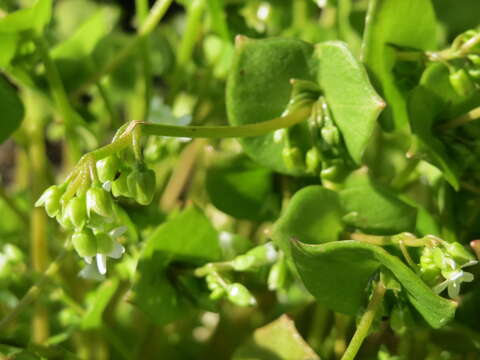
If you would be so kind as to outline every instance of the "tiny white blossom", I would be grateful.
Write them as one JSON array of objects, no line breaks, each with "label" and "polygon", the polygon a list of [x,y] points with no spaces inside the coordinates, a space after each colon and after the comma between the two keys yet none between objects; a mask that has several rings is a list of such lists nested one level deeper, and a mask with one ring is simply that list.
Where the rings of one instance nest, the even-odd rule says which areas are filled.
[{"label": "tiny white blossom", "polygon": [[448,264],[449,267],[451,267],[451,271],[442,271],[442,276],[444,276],[445,280],[434,287],[433,290],[438,294],[439,294],[448,288],[448,296],[451,298],[456,298],[459,296],[461,284],[464,282],[469,282],[473,281],[474,277],[472,273],[466,272],[461,269],[468,266],[474,265],[478,262],[473,260],[459,267],[458,267],[452,259]]}]

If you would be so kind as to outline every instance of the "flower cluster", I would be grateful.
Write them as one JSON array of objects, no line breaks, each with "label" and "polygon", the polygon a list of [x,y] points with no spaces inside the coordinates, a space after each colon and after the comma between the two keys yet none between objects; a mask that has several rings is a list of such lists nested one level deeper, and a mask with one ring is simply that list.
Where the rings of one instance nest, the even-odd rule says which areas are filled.
[{"label": "flower cluster", "polygon": [[[97,162],[94,169],[88,169],[73,179],[69,179],[63,184],[50,186],[36,202],[35,206],[44,206],[48,215],[56,218],[60,225],[66,230],[72,232],[71,239],[75,250],[84,260],[88,265],[81,271],[80,276],[91,278],[100,278],[107,273],[107,257],[119,259],[125,251],[124,247],[118,242],[118,238],[126,232],[127,228],[121,223],[120,208],[113,196],[117,197],[121,196],[131,198],[140,204],[147,205],[152,201],[155,190],[155,173],[141,164],[137,165],[134,169],[125,167],[116,155],[112,155]],[[91,173],[91,180],[84,174]]]},{"label": "flower cluster", "polygon": [[457,242],[447,243],[442,241],[439,246],[431,247],[425,247],[420,259],[420,269],[422,277],[428,284],[433,286],[433,290],[439,294],[448,288],[448,294],[450,298],[456,298],[459,296],[461,283],[473,281],[474,275],[463,270],[467,266],[475,265],[477,262],[472,254],[466,250],[466,248]]}]

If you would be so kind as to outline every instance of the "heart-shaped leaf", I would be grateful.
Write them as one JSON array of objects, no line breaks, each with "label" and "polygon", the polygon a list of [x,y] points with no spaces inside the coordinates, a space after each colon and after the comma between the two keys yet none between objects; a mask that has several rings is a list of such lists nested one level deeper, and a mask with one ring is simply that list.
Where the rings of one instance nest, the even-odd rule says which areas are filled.
[{"label": "heart-shaped leaf", "polygon": [[[280,116],[286,108],[290,99],[292,87],[290,81],[293,78],[297,79],[314,80],[314,75],[312,59],[313,46],[300,40],[292,39],[271,38],[260,40],[242,39],[237,42],[236,54],[228,80],[227,87],[226,99],[229,122],[234,125],[263,122]],[[255,160],[267,167],[279,172],[297,175],[302,174],[304,170],[288,168],[282,156],[283,143],[275,143],[272,133],[264,136],[252,138],[246,138],[241,141],[244,151]],[[306,124],[299,124],[291,128],[291,139],[294,145],[299,147],[304,152],[308,151],[310,145],[309,134]]]},{"label": "heart-shaped leaf", "polygon": [[430,0],[379,0],[370,2],[363,42],[362,51],[363,60],[372,77],[374,82],[389,106],[385,110],[380,119],[383,127],[388,130],[405,127],[408,123],[408,118],[406,104],[406,96],[401,89],[393,71],[396,61],[396,54],[392,45],[422,50],[433,50],[437,41],[437,25],[434,11]]},{"label": "heart-shaped leaf", "polygon": [[401,284],[409,301],[430,325],[435,328],[441,327],[454,317],[456,304],[435,294],[414,272],[396,257],[391,255],[381,247],[357,241],[349,240],[316,245],[305,244],[298,241],[292,241],[292,256],[297,269],[306,287],[318,301],[334,311],[354,315],[362,308],[368,296],[366,289],[369,281],[382,265],[389,270]]},{"label": "heart-shaped leaf", "polygon": [[361,163],[363,154],[372,136],[377,119],[385,104],[375,91],[370,82],[364,68],[353,55],[345,43],[337,41],[320,43],[315,48],[315,55],[319,60],[319,82],[333,115],[334,120],[341,131],[346,146],[352,158],[357,164]]},{"label": "heart-shaped leaf", "polygon": [[260,328],[256,329],[251,339],[249,340],[236,351],[231,359],[235,360],[319,360],[318,356],[308,345],[298,332],[293,321],[284,314],[280,318]]}]

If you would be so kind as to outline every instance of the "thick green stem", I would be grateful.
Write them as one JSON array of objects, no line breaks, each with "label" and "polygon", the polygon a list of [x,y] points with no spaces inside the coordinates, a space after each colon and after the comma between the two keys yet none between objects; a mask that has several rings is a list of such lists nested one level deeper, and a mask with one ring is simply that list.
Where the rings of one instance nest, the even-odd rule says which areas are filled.
[{"label": "thick green stem", "polygon": [[379,282],[373,292],[372,297],[369,303],[365,312],[362,317],[352,338],[346,350],[341,359],[342,360],[354,360],[363,342],[367,336],[371,326],[379,308],[380,308],[386,290],[383,284]]},{"label": "thick green stem", "polygon": [[110,73],[125,61],[132,53],[145,36],[151,33],[165,14],[173,0],[157,0],[151,9],[148,16],[133,39],[126,44],[124,48],[119,51],[111,60],[96,73],[91,76],[86,82],[73,92],[73,97],[84,91],[93,84],[99,81],[104,76]]},{"label": "thick green stem", "polygon": [[223,0],[207,0],[209,9],[208,10],[209,15],[212,19],[212,26],[217,33],[221,36],[224,41],[231,42],[231,35],[228,24],[226,20],[226,16],[223,7]]},{"label": "thick green stem", "polygon": [[444,131],[456,128],[474,120],[476,120],[480,118],[480,107],[477,107],[463,115],[460,116],[440,125],[438,128],[439,130]]},{"label": "thick green stem", "polygon": [[201,26],[201,22],[202,16],[204,12],[206,1],[204,0],[193,0],[190,4],[187,10],[187,20],[186,25],[179,48],[177,58],[177,63],[179,68],[181,68],[187,64],[190,60],[193,52],[194,46],[199,34],[199,29]]},{"label": "thick green stem", "polygon": [[29,221],[28,214],[26,213],[18,207],[16,203],[7,195],[3,187],[0,186],[0,198],[10,209],[24,225],[28,228],[29,224]]},{"label": "thick green stem", "polygon": [[42,61],[45,67],[45,72],[50,88],[53,97],[58,111],[65,125],[66,135],[66,141],[68,145],[68,149],[69,163],[74,164],[80,157],[80,150],[76,140],[75,127],[77,120],[73,109],[70,103],[58,70],[49,53],[49,47],[46,41],[43,37],[40,37],[35,40],[36,47],[42,59]]}]

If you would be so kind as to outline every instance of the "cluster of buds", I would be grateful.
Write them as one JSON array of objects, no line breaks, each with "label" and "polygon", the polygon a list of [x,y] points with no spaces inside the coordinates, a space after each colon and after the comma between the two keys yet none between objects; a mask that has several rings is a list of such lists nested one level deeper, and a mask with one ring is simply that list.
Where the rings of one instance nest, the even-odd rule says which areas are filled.
[{"label": "cluster of buds", "polygon": [[67,231],[71,232],[71,238],[74,249],[84,260],[88,265],[81,271],[80,276],[92,278],[99,278],[107,273],[107,257],[119,259],[125,251],[124,247],[118,242],[118,238],[126,232],[127,227],[121,224],[121,210],[114,197],[124,196],[133,199],[140,204],[147,205],[152,201],[155,190],[155,174],[142,163],[138,165],[133,169],[122,167],[120,159],[114,154],[96,162],[62,184],[49,187],[36,202],[35,206],[44,206],[48,216],[55,217],[60,225]]},{"label": "cluster of buds", "polygon": [[453,59],[449,63],[450,75],[449,79],[452,86],[457,93],[462,96],[469,96],[476,90],[480,88],[480,31],[476,29],[471,29],[461,34],[453,41],[451,49]]},{"label": "cluster of buds", "polygon": [[330,110],[324,98],[320,95],[320,91],[317,85],[305,80],[294,80],[293,85],[292,98],[285,113],[292,111],[299,104],[309,101],[313,103],[312,112],[308,120],[309,132],[311,143],[310,149],[303,153],[299,146],[296,146],[293,141],[293,137],[290,129],[283,129],[277,130],[274,134],[274,141],[277,143],[283,143],[282,157],[287,168],[303,170],[312,175],[319,175],[323,179],[334,181],[340,180],[345,173],[347,168],[349,159],[347,153],[340,131],[334,122],[330,113]]},{"label": "cluster of buds", "polygon": [[459,296],[461,283],[474,281],[474,275],[463,270],[465,267],[478,264],[474,257],[464,246],[457,242],[450,243],[442,241],[436,246],[427,246],[424,248],[420,258],[420,269],[421,275],[425,282],[431,286],[435,292],[439,294],[448,288],[448,294],[450,298],[456,298]]}]

